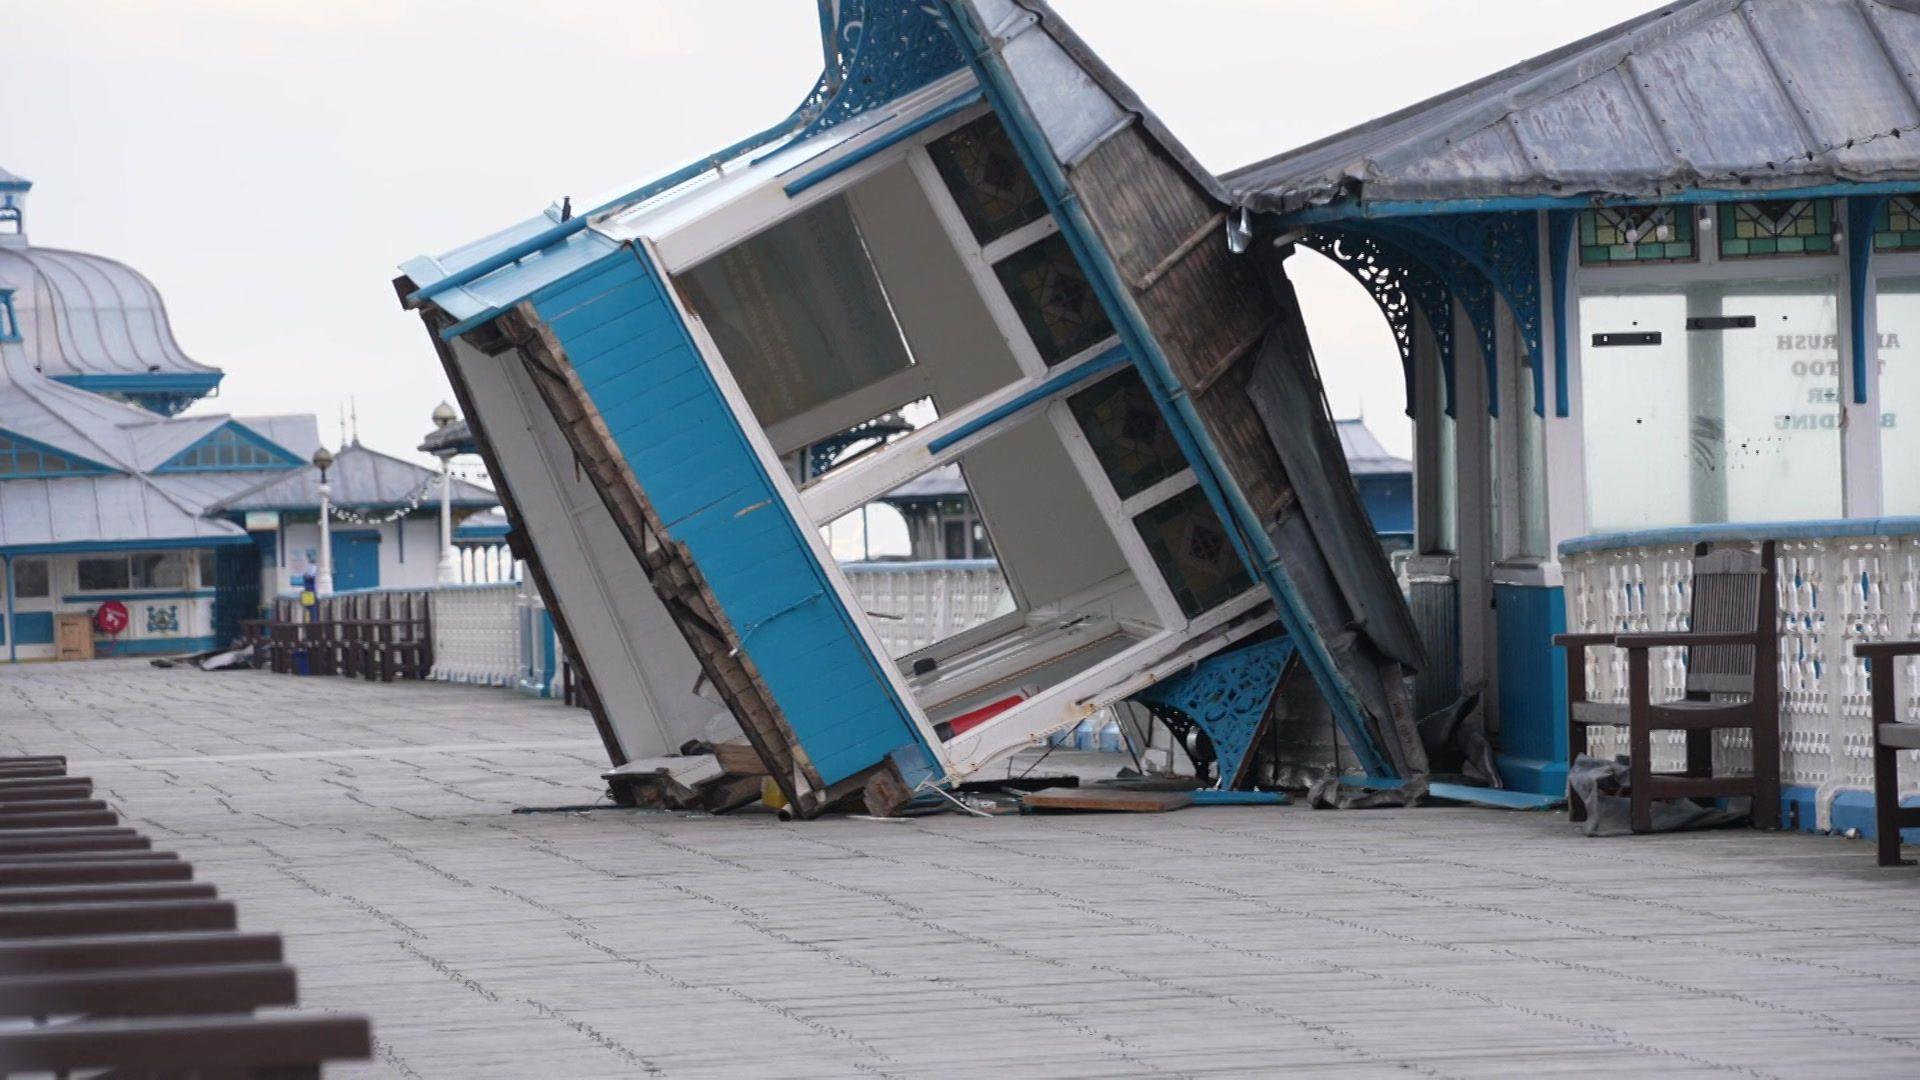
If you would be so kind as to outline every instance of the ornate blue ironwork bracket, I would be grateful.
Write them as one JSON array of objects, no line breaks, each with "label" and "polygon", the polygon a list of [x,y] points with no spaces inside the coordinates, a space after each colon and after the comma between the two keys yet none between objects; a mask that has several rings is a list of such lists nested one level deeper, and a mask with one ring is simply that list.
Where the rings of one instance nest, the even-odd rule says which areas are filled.
[{"label": "ornate blue ironwork bracket", "polygon": [[830,10],[824,0],[820,6],[826,69],[816,100],[808,103],[820,110],[794,139],[799,142],[826,128],[894,100],[965,67],[967,62],[945,20],[926,4],[881,0],[842,0]]},{"label": "ornate blue ironwork bracket", "polygon": [[[1548,247],[1554,346],[1555,394],[1555,416],[1564,418],[1570,416],[1570,405],[1567,307],[1571,270],[1570,261],[1578,215],[1575,210],[1552,210],[1547,212]],[[1540,411],[1543,388],[1536,369],[1535,391],[1536,411]]]},{"label": "ornate blue ironwork bracket", "polygon": [[[1394,218],[1393,224],[1450,253],[1473,273],[1446,279],[1465,305],[1468,291],[1467,280],[1475,278],[1488,285],[1505,300],[1519,330],[1534,374],[1536,412],[1544,415],[1543,352],[1541,334],[1539,259],[1536,219],[1531,211],[1503,213],[1458,213]],[[1485,321],[1474,320],[1490,371],[1496,363],[1493,309],[1490,295],[1484,308]],[[1497,389],[1489,388],[1490,411],[1498,413]]]},{"label": "ornate blue ironwork bracket", "polygon": [[1401,355],[1406,394],[1406,415],[1415,416],[1416,384],[1416,327],[1414,312],[1417,306],[1431,330],[1447,376],[1445,411],[1453,415],[1451,297],[1445,285],[1426,266],[1378,236],[1349,229],[1325,228],[1303,238],[1300,243],[1328,257],[1366,287],[1388,322]]},{"label": "ornate blue ironwork bracket", "polygon": [[1847,214],[1846,241],[1848,245],[1849,294],[1853,399],[1855,404],[1866,404],[1869,396],[1867,391],[1870,345],[1866,331],[1866,310],[1869,274],[1877,215],[1889,196],[1880,194],[1849,197],[1846,201]]},{"label": "ornate blue ironwork bracket", "polygon": [[1138,693],[1133,697],[1179,734],[1182,728],[1197,727],[1209,739],[1217,766],[1218,788],[1233,791],[1244,784],[1253,749],[1264,728],[1270,706],[1288,664],[1295,654],[1295,645],[1289,638],[1277,638],[1203,659],[1194,668]]}]

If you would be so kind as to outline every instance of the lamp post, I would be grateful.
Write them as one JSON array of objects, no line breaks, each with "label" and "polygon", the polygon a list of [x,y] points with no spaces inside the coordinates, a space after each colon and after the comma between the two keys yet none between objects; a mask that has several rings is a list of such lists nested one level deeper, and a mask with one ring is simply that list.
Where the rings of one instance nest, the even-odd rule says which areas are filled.
[{"label": "lamp post", "polygon": [[316,595],[323,597],[333,594],[332,559],[330,541],[330,488],[326,478],[335,457],[323,446],[316,450],[312,458],[312,464],[319,470],[320,482],[318,487],[319,503],[319,556],[316,576],[315,591]]},{"label": "lamp post", "polygon": [[[440,535],[440,553],[438,567],[438,580],[442,585],[459,583],[461,576],[459,562],[453,543],[453,527],[451,513],[452,493],[451,460],[457,450],[449,444],[435,451],[441,462]],[[455,420],[457,415],[449,403],[443,402],[431,413],[436,430],[443,430]]]}]

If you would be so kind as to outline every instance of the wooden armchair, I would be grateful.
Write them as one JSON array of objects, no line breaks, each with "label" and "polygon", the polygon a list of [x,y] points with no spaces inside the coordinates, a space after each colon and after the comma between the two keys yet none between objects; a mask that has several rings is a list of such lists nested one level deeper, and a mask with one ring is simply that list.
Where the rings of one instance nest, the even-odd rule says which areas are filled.
[{"label": "wooden armchair", "polygon": [[[1628,730],[1631,770],[1631,828],[1636,832],[1651,832],[1652,803],[1658,799],[1751,796],[1754,827],[1778,828],[1780,782],[1777,594],[1774,544],[1766,541],[1757,551],[1705,543],[1696,546],[1693,568],[1690,631],[1669,633],[1555,635],[1554,643],[1568,649],[1569,761],[1588,750],[1587,728],[1592,725],[1622,726]],[[1608,645],[1628,650],[1628,702],[1620,704],[1587,701],[1585,649]],[[1683,646],[1689,649],[1684,698],[1656,703],[1650,697],[1650,649]],[[1742,777],[1714,776],[1712,761],[1713,732],[1741,727],[1751,731],[1754,774]],[[1652,733],[1657,730],[1686,731],[1686,768],[1682,774],[1655,774],[1652,769]],[[1587,809],[1577,795],[1569,791],[1570,819],[1584,821]]]},{"label": "wooden armchair", "polygon": [[1920,655],[1920,640],[1855,644],[1854,656],[1871,661],[1870,686],[1872,714],[1876,839],[1879,866],[1910,865],[1900,857],[1901,828],[1920,827],[1920,807],[1902,808],[1900,804],[1897,763],[1900,750],[1920,750],[1920,724],[1904,724],[1897,721],[1895,663],[1898,657]]}]

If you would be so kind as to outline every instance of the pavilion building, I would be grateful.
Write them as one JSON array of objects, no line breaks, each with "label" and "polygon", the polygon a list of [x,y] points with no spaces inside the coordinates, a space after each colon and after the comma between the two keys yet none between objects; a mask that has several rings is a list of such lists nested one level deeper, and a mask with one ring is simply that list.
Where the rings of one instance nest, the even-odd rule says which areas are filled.
[{"label": "pavilion building", "polygon": [[[315,416],[177,415],[218,389],[223,373],[189,358],[173,338],[159,293],[145,277],[111,258],[32,245],[26,232],[25,205],[31,182],[0,169],[0,600],[0,657],[10,661],[53,658],[57,618],[66,614],[88,619],[96,652],[114,655],[197,652],[234,639],[240,620],[257,614],[264,598],[287,588],[317,544],[318,476],[309,459],[321,444]],[[371,524],[343,526],[341,551],[355,585],[430,584],[436,577],[438,472],[362,448],[356,443],[338,454],[333,476],[334,504]],[[455,488],[454,506],[467,513],[498,504],[486,489],[464,484]],[[126,608],[126,628],[109,634],[90,621],[110,601]]]}]

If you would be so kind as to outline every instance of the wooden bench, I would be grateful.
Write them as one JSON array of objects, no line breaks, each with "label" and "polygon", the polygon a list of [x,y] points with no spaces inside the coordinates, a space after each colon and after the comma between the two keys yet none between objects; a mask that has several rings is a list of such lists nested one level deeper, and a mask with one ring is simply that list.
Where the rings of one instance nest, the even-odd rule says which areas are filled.
[{"label": "wooden bench", "polygon": [[1870,662],[1870,686],[1877,863],[1884,867],[1911,865],[1912,861],[1900,858],[1901,829],[1920,827],[1920,807],[1905,808],[1900,805],[1897,759],[1901,751],[1920,750],[1920,724],[1898,723],[1895,668],[1900,657],[1920,655],[1920,640],[1855,644],[1854,655]]},{"label": "wooden bench", "polygon": [[[144,1077],[316,1077],[326,1061],[369,1058],[371,1029],[363,1017],[254,1015],[256,1009],[297,1004],[297,978],[276,935],[237,933],[235,908],[172,853],[150,851],[151,841],[124,825],[105,803],[90,799],[91,781],[65,777],[65,760],[0,758],[0,776],[31,770],[34,785],[0,787],[0,1074],[105,1070]],[[42,825],[40,818],[103,814],[108,823]],[[8,819],[29,821],[18,829],[5,827]]]},{"label": "wooden bench", "polygon": [[[1671,633],[1592,633],[1555,635],[1552,642],[1567,649],[1569,763],[1588,750],[1588,728],[1597,724],[1627,728],[1631,762],[1630,823],[1633,832],[1650,832],[1654,799],[1751,797],[1754,828],[1779,828],[1780,819],[1778,649],[1776,563],[1773,542],[1765,542],[1757,550],[1705,543],[1696,546],[1691,589],[1690,630]],[[1587,700],[1585,651],[1596,646],[1614,646],[1628,651],[1628,701],[1619,704]],[[1666,702],[1651,701],[1650,649],[1682,646],[1689,650],[1684,698]],[[1730,728],[1750,731],[1753,765],[1751,777],[1715,775],[1713,761],[1713,734]],[[1686,742],[1685,770],[1677,775],[1654,773],[1652,735],[1657,730],[1684,730]],[[1587,810],[1578,795],[1569,790],[1569,818],[1584,821]]]}]

